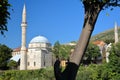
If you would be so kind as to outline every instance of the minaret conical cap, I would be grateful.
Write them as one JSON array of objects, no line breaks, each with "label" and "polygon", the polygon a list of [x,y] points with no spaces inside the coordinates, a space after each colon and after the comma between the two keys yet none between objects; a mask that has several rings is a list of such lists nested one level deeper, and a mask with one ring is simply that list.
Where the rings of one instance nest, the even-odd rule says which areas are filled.
[{"label": "minaret conical cap", "polygon": [[26,8],[25,4],[24,4],[22,16],[22,22],[26,23]]},{"label": "minaret conical cap", "polygon": [[115,27],[114,25],[115,29],[115,32],[118,32],[118,29],[117,22],[115,22]]},{"label": "minaret conical cap", "polygon": [[115,27],[117,27],[117,22],[115,22]]}]

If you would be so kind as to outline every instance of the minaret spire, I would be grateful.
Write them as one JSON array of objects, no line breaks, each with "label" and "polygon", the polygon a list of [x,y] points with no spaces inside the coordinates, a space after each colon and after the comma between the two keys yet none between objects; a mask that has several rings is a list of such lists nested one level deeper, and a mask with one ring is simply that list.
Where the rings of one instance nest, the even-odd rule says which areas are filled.
[{"label": "minaret spire", "polygon": [[115,43],[119,42],[118,41],[118,27],[116,21],[115,23],[114,31],[115,39]]},{"label": "minaret spire", "polygon": [[25,4],[24,4],[22,16],[22,21],[21,25],[22,29],[22,34],[21,47],[21,55],[20,66],[20,70],[26,70],[27,68],[27,55],[26,42],[26,29],[27,25],[26,16],[26,9]]},{"label": "minaret spire", "polygon": [[26,8],[25,4],[24,4],[22,16],[22,22],[26,22]]}]

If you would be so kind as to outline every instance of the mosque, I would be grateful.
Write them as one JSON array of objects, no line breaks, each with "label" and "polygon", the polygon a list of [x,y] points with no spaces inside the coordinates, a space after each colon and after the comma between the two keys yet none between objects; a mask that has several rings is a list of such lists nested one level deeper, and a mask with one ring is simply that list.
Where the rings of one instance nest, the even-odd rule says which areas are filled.
[{"label": "mosque", "polygon": [[20,61],[20,65],[19,69],[21,70],[25,70],[38,69],[50,66],[52,66],[52,55],[51,48],[52,48],[50,43],[46,37],[42,36],[37,36],[32,39],[28,45],[28,49],[26,46],[26,31],[27,27],[26,14],[26,9],[25,4],[23,8],[22,18],[22,22],[21,26],[22,30],[22,34],[21,47],[19,48],[14,49],[12,53],[13,58],[12,56],[11,60],[17,61],[16,62]]},{"label": "mosque", "polygon": [[[21,26],[22,30],[22,34],[21,47],[17,48],[13,50],[12,55],[13,57],[10,59],[16,61],[16,62],[20,62],[20,68],[18,69],[23,70],[25,70],[38,69],[50,66],[52,66],[53,59],[52,58],[52,50],[51,52],[52,47],[50,43],[46,37],[42,36],[37,36],[32,39],[28,45],[28,47],[26,47],[26,31],[27,27],[26,14],[26,9],[25,5],[24,5],[22,17],[22,22]],[[103,42],[98,41],[93,44],[95,44],[99,46],[101,54],[104,52],[102,52],[103,50],[103,48],[105,48],[104,50],[106,50],[106,56],[105,54],[106,62],[109,62],[109,58],[108,60],[109,55],[108,48],[112,47],[111,46],[111,43],[106,46]],[[118,36],[118,27],[116,23],[115,24],[114,32],[115,36],[114,34],[115,39],[115,43],[117,43],[119,41]]]}]

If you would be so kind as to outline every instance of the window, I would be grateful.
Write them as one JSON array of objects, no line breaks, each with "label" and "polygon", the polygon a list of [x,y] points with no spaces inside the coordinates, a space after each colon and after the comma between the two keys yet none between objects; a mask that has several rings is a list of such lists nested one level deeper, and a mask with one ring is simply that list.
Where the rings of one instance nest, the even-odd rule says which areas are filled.
[{"label": "window", "polygon": [[28,66],[30,65],[29,61],[28,64],[27,62]]},{"label": "window", "polygon": [[34,66],[36,66],[36,62],[34,62]]}]

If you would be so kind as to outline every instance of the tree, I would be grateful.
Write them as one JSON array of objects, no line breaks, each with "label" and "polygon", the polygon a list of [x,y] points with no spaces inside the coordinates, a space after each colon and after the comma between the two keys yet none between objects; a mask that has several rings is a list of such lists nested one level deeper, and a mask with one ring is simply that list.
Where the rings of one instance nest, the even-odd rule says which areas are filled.
[{"label": "tree", "polygon": [[120,73],[120,43],[115,43],[117,44],[112,45],[112,49],[111,47],[109,59],[110,60],[108,64],[109,66],[112,70],[114,72]]},{"label": "tree", "polygon": [[68,45],[61,45],[60,48],[60,53],[61,59],[65,59],[66,61],[68,59],[71,53],[71,49],[74,49],[74,46]]},{"label": "tree", "polygon": [[74,49],[74,45],[63,45],[65,44],[61,45],[58,40],[57,42],[55,42],[53,49],[53,51],[54,55],[60,58],[61,59],[65,59],[65,60],[69,58],[71,51],[71,49]]},{"label": "tree", "polygon": [[117,44],[112,44],[112,47],[110,49],[109,54],[110,52],[109,59],[109,63],[107,63],[100,65],[97,72],[99,73],[99,78],[101,78],[103,80],[119,80],[120,78],[120,66],[119,68],[120,64],[120,43],[115,43]]},{"label": "tree", "polygon": [[60,44],[59,41],[56,41],[53,48],[53,52],[56,57],[58,56],[59,58],[60,54],[60,50],[59,52],[60,48]]},{"label": "tree", "polygon": [[1,45],[0,43],[0,69],[3,69],[1,70],[6,69],[7,69],[7,61],[13,56],[11,54],[12,50],[5,45]]},{"label": "tree", "polygon": [[8,0],[0,0],[0,30],[1,34],[4,34],[4,31],[7,31],[7,24],[6,26],[7,22],[7,19],[10,19],[10,14],[8,10],[10,6],[10,3],[9,5]]},{"label": "tree", "polygon": [[91,43],[89,43],[89,44],[86,51],[84,56],[83,59],[83,61],[85,57],[87,59],[85,59],[88,63],[95,62],[95,64],[97,60],[101,55],[100,50],[98,46]]},{"label": "tree", "polygon": [[75,49],[72,56],[70,57],[70,61],[63,72],[59,74],[61,74],[60,78],[61,77],[64,78],[60,80],[75,80],[76,75],[80,64],[84,54],[85,54],[86,48],[87,50],[88,43],[90,39],[92,33],[94,29],[95,24],[97,20],[99,13],[106,8],[110,7],[111,6],[113,7],[120,6],[119,1],[120,3],[120,0],[81,0],[84,6],[85,15],[84,20],[84,22],[81,35],[79,39]]},{"label": "tree", "polygon": [[9,67],[12,69],[15,69],[17,66],[17,62],[13,60],[10,60],[7,65]]},{"label": "tree", "polygon": [[110,38],[110,37],[107,39],[102,40],[107,44],[112,43],[116,42],[114,40],[114,38]]}]

